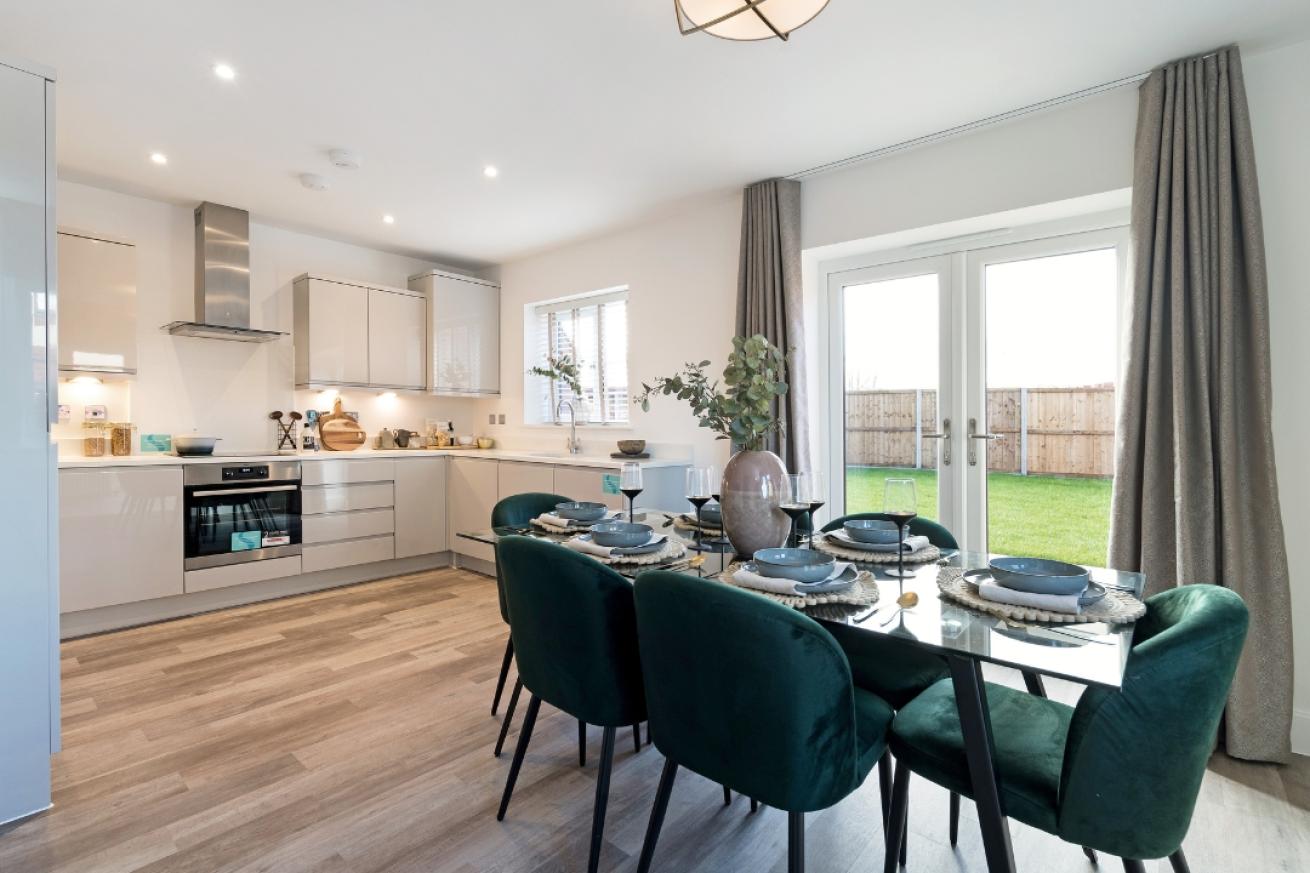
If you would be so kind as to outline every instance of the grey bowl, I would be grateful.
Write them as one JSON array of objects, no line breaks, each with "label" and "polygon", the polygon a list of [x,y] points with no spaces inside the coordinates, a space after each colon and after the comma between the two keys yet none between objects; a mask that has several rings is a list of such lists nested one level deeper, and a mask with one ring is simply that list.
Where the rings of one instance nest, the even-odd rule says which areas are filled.
[{"label": "grey bowl", "polygon": [[626,439],[617,441],[617,445],[620,452],[626,455],[633,456],[640,455],[645,451],[646,443],[645,439]]},{"label": "grey bowl", "polygon": [[799,582],[813,583],[823,580],[832,572],[835,560],[833,556],[809,549],[785,548],[770,548],[756,551],[752,557],[761,575],[769,577],[790,579]]},{"label": "grey bowl", "polygon": [[171,439],[172,447],[177,454],[183,456],[196,456],[213,455],[216,443],[220,438],[194,436],[188,435],[184,436],[174,435]]},{"label": "grey bowl", "polygon": [[708,525],[715,526],[720,526],[722,522],[722,514],[720,505],[716,503],[709,503],[702,507],[700,514],[702,522]]},{"label": "grey bowl", "polygon": [[895,545],[899,538],[899,530],[895,522],[886,520],[872,519],[856,519],[846,521],[843,526],[844,530],[851,539],[862,543]]},{"label": "grey bowl", "polygon": [[610,521],[593,525],[590,532],[594,542],[601,546],[629,548],[641,545],[648,541],[653,530],[649,525],[615,521]]},{"label": "grey bowl", "polygon": [[993,578],[1002,586],[1016,590],[1032,593],[1060,595],[1076,594],[1086,590],[1090,575],[1084,567],[1050,559],[1009,557],[992,558],[989,565]]},{"label": "grey bowl", "polygon": [[583,521],[594,521],[600,519],[606,514],[607,508],[605,504],[597,502],[562,502],[555,506],[556,513],[562,518]]}]

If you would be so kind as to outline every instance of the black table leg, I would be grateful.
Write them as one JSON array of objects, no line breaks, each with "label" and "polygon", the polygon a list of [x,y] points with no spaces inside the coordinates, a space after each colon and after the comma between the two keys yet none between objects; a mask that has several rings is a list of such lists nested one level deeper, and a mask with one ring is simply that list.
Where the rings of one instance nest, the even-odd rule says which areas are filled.
[{"label": "black table leg", "polygon": [[980,661],[952,655],[948,659],[956,699],[975,802],[977,808],[989,873],[1013,873],[1016,869],[1007,821],[1000,800],[994,765],[994,744]]},{"label": "black table leg", "polygon": [[1041,675],[1030,671],[1024,670],[1022,674],[1028,692],[1036,697],[1048,698]]}]

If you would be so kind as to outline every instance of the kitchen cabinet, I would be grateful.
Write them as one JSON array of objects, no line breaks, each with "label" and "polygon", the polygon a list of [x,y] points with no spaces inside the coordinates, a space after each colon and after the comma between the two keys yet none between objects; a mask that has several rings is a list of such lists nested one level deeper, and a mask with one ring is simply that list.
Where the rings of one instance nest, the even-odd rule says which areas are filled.
[{"label": "kitchen cabinet", "polygon": [[494,561],[494,549],[488,545],[455,536],[458,531],[481,530],[489,527],[491,513],[499,497],[498,461],[489,459],[454,457],[450,459],[448,490],[449,548],[457,553],[487,561]]},{"label": "kitchen cabinet", "polygon": [[137,337],[135,248],[130,244],[63,228],[57,236],[58,279],[60,294],[59,317],[59,371],[66,374],[135,375],[137,365]]},{"label": "kitchen cabinet", "polygon": [[59,476],[60,568],[60,602],[62,612],[72,612],[183,594],[183,494],[182,471],[179,466],[61,470]]},{"label": "kitchen cabinet", "polygon": [[295,381],[298,386],[323,385],[367,386],[369,381],[369,346],[368,341],[369,291],[367,287],[304,275],[296,279],[293,288],[295,365]]},{"label": "kitchen cabinet", "polygon": [[500,330],[500,288],[495,283],[435,269],[410,277],[409,288],[426,295],[430,320],[428,388],[434,393],[462,395],[494,395],[500,393],[499,354]]},{"label": "kitchen cabinet", "polygon": [[535,492],[542,493],[557,493],[555,487],[555,468],[548,464],[525,462],[501,461],[499,465],[498,478],[498,493],[501,498],[515,494]]},{"label": "kitchen cabinet", "polygon": [[394,500],[393,482],[382,482],[340,485],[302,486],[302,515],[307,516],[326,513],[347,512],[389,507],[393,506]]},{"label": "kitchen cabinet", "polygon": [[[619,472],[617,468],[608,469],[571,466],[558,466],[554,468],[556,493],[568,496],[573,500],[601,502],[611,509],[626,509],[626,502],[622,494],[618,492]],[[653,471],[645,471],[646,476]]]},{"label": "kitchen cabinet", "polygon": [[427,300],[424,294],[369,288],[368,293],[368,329],[369,383],[375,387],[406,389],[422,389],[426,387],[427,371],[426,362]]},{"label": "kitchen cabinet", "polygon": [[401,558],[443,552],[448,549],[447,514],[447,459],[442,457],[406,459],[396,464],[395,493],[395,558]]}]

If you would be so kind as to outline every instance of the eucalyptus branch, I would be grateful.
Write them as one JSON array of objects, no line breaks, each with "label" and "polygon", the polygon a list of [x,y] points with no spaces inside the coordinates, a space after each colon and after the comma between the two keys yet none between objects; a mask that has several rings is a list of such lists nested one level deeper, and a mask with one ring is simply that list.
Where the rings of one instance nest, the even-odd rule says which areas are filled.
[{"label": "eucalyptus branch", "polygon": [[545,377],[553,381],[563,381],[570,389],[575,397],[582,397],[583,391],[580,381],[580,367],[567,353],[559,356],[548,356],[546,360],[546,366],[536,365],[528,370],[529,374]]}]

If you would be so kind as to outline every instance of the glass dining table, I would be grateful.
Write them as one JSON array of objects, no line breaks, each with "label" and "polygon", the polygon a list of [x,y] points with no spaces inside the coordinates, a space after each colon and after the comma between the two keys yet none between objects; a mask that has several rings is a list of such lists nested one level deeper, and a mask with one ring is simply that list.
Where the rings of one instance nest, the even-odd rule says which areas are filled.
[{"label": "glass dining table", "polygon": [[[1015,866],[1008,825],[1001,802],[994,767],[994,745],[981,665],[989,663],[1020,670],[1029,692],[1045,696],[1044,675],[1087,685],[1118,689],[1122,682],[1132,641],[1133,626],[1095,623],[1048,624],[1013,622],[967,608],[938,596],[937,576],[943,567],[986,569],[992,554],[944,549],[940,560],[915,565],[914,575],[903,580],[886,575],[881,564],[858,565],[874,574],[881,594],[872,608],[834,610],[830,605],[811,611],[820,621],[845,623],[863,632],[886,636],[942,656],[950,668],[989,871],[1014,871]],[[719,575],[737,558],[730,546],[707,544],[702,552],[692,551],[668,564],[673,568],[708,577]],[[1091,581],[1141,597],[1145,581],[1143,574],[1090,567]],[[505,535],[530,535],[561,542],[568,537],[527,528],[500,528],[458,533],[460,537],[492,544]],[[693,546],[696,533],[671,521],[681,513],[646,510],[644,522]],[[618,572],[631,577],[659,566],[613,565]],[[896,604],[903,592],[915,592],[918,601],[907,609]]]}]

